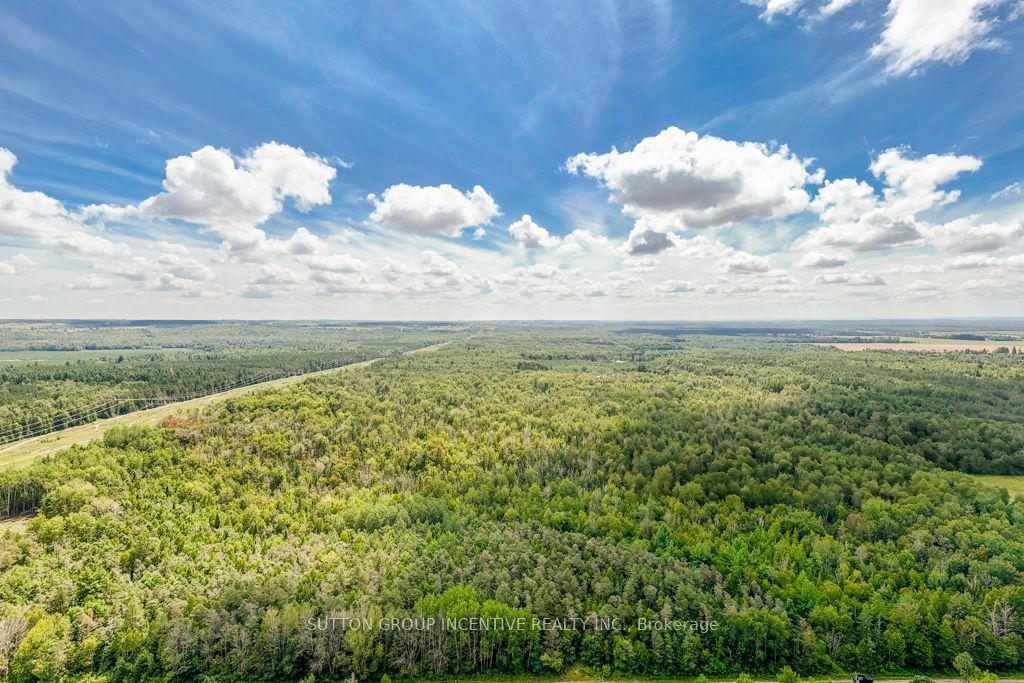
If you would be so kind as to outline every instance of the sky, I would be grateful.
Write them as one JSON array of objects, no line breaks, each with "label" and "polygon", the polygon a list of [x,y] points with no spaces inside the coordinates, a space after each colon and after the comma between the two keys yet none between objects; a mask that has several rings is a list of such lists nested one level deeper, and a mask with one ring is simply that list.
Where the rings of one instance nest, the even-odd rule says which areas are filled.
[{"label": "sky", "polygon": [[1024,316],[1024,0],[802,0],[479,2],[56,2],[0,3],[0,318],[501,319],[736,319]]}]

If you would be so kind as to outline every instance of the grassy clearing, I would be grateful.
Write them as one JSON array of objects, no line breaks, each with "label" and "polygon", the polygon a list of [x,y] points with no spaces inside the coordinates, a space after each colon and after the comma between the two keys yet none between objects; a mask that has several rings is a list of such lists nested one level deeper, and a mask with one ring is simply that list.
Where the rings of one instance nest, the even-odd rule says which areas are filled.
[{"label": "grassy clearing", "polygon": [[958,339],[939,337],[923,337],[905,336],[900,338],[901,341],[907,343],[917,343],[939,345],[950,345],[959,347],[986,346],[993,344],[1011,346],[1016,342],[996,342],[988,340],[965,339]]},{"label": "grassy clearing", "polygon": [[18,517],[5,520],[0,520],[0,536],[7,532],[18,534],[22,534],[26,532],[28,527],[28,523],[31,518],[32,517],[28,515]]},{"label": "grassy clearing", "polygon": [[974,475],[978,480],[997,487],[1007,490],[1013,499],[1024,499],[1024,475]]}]

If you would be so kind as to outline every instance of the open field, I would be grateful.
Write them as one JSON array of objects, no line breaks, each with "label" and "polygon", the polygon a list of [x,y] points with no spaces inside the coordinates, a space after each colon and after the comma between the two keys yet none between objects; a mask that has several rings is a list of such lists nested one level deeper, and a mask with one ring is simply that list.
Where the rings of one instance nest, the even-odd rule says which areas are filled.
[{"label": "open field", "polygon": [[988,342],[949,340],[929,340],[900,343],[884,342],[826,342],[814,343],[818,346],[827,346],[850,352],[873,350],[883,350],[921,352],[981,351],[993,352],[1001,348],[1011,348],[1015,342]]},{"label": "open field", "polygon": [[[900,338],[899,342],[910,343],[937,344],[951,345],[964,347],[981,346],[996,344],[1007,346],[1020,345],[1024,343],[1016,332],[1005,332],[997,331],[988,334],[993,335],[985,339],[959,339],[954,337],[934,336],[904,336]],[[1008,342],[1004,335],[1013,337]],[[986,336],[984,333],[978,336]]]},{"label": "open field", "polygon": [[975,475],[977,479],[990,485],[1002,488],[1008,491],[1012,499],[1021,499],[1024,495],[1024,475],[1020,476],[994,475]]},{"label": "open field", "polygon": [[19,533],[24,533],[27,529],[29,520],[32,518],[32,515],[24,515],[16,517],[0,520],[0,536],[5,532]]},{"label": "open field", "polygon": [[[133,412],[54,432],[17,442],[0,448],[0,468],[25,465],[34,460],[57,452],[74,445],[82,445],[100,437],[112,427],[131,425],[158,425],[164,418],[182,411],[199,409],[213,402],[241,396],[263,390],[282,387],[306,380],[312,377],[366,366],[381,359],[376,358],[328,370],[296,375],[211,394],[194,399],[178,402],[155,408]],[[451,342],[444,342],[414,350],[406,353],[426,352],[440,348]]]}]

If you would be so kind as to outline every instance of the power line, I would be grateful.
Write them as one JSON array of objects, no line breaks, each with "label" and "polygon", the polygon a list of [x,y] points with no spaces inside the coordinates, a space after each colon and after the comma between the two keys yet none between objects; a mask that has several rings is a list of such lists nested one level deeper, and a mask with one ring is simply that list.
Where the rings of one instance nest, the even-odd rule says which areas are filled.
[{"label": "power line", "polygon": [[[0,433],[0,445],[37,437],[71,427],[89,424],[98,420],[100,412],[109,412],[116,406],[127,403],[148,404],[142,407],[121,414],[127,414],[156,407],[160,405],[187,401],[269,381],[330,370],[357,362],[357,360],[347,359],[323,367],[289,374],[278,375],[273,371],[267,371],[230,384],[224,384],[205,390],[198,390],[189,394],[173,396],[127,397],[119,399],[111,399],[95,406],[78,408],[50,425],[36,429],[12,428]],[[120,415],[116,412],[108,417],[115,417]],[[85,420],[90,415],[95,417],[91,420]]]}]

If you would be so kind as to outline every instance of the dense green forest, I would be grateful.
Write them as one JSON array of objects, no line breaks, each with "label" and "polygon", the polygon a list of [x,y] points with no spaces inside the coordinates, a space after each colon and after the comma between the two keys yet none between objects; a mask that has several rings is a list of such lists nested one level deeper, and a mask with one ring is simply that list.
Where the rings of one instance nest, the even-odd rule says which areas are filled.
[{"label": "dense green forest", "polygon": [[287,323],[177,323],[92,324],[0,322],[0,444],[176,400],[186,399],[230,388],[389,355],[437,342],[456,330],[438,326],[411,329],[401,325],[322,325]]},{"label": "dense green forest", "polygon": [[962,652],[987,671],[1010,672],[1024,669],[1024,505],[958,471],[1024,474],[1024,356],[1010,354],[859,352],[758,339],[575,327],[490,325],[433,352],[391,358],[355,371],[323,374],[286,388],[264,391],[166,421],[162,428],[119,428],[95,443],[19,469],[0,471],[0,516],[31,512],[26,525],[0,533],[0,674],[23,682],[93,674],[113,681],[184,680],[210,674],[228,681],[456,676],[484,673],[559,675],[576,666],[594,674],[636,677],[722,677],[745,673],[774,676],[787,665],[804,677],[843,671],[951,671]]}]

